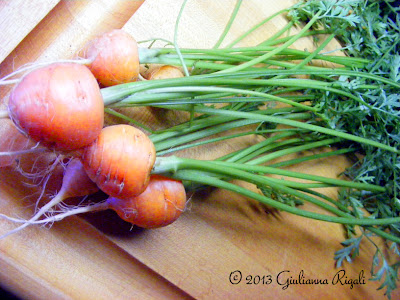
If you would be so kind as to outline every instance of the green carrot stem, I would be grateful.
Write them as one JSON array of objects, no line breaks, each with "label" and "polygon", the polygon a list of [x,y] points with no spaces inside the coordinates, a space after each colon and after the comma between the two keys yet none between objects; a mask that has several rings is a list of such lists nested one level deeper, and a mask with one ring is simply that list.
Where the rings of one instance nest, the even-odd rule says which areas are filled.
[{"label": "green carrot stem", "polygon": [[353,141],[358,143],[365,144],[369,145],[396,153],[400,153],[400,151],[396,148],[371,140],[357,136],[343,132],[315,125],[287,119],[281,118],[274,116],[269,116],[246,112],[240,112],[221,110],[216,109],[207,107],[196,107],[195,110],[199,113],[204,113],[213,115],[217,115],[234,116],[240,118],[256,119],[256,120],[268,122],[301,128],[307,130],[318,132],[334,136]]},{"label": "green carrot stem", "polygon": [[[223,136],[215,138],[211,138],[197,142],[189,144],[185,144],[180,146],[174,146],[162,151],[157,151],[157,155],[161,156],[172,153],[178,151],[190,148],[202,146],[213,143],[220,142],[226,140],[232,139],[249,135],[255,135],[271,133],[275,131],[276,130],[259,130],[255,131],[248,131],[240,133]],[[175,142],[173,142],[173,144],[178,144]]]},{"label": "green carrot stem", "polygon": [[[194,174],[186,174],[183,172],[176,172],[170,175],[172,177],[181,180],[186,180],[203,184],[231,191],[256,200],[260,202],[282,211],[308,218],[318,220],[342,224],[355,225],[367,226],[392,224],[400,221],[400,217],[376,219],[369,218],[355,219],[357,218],[338,217],[325,215],[307,211],[278,202],[270,198],[250,190],[225,181],[219,179],[214,177],[206,176],[201,177]],[[399,243],[400,238],[396,238]]]},{"label": "green carrot stem", "polygon": [[[228,69],[232,67],[232,65],[225,62],[226,63],[218,63],[198,60],[192,59],[184,59],[184,64],[190,68],[195,68],[215,70],[221,70]],[[160,64],[171,65],[182,66],[183,64],[182,60],[178,58],[171,57],[165,56],[158,56],[160,57],[150,58],[144,61],[143,63],[150,64]]]},{"label": "green carrot stem", "polygon": [[184,0],[182,4],[175,23],[174,34],[174,40],[173,44],[180,61],[183,68],[183,73],[184,71],[185,76],[189,76],[189,72],[179,47],[178,46],[177,39],[178,41],[178,30],[181,17],[182,17],[183,11],[187,3],[187,0]]},{"label": "green carrot stem", "polygon": [[324,200],[332,204],[338,208],[341,211],[347,214],[347,215],[351,215],[354,216],[354,213],[348,209],[349,208],[345,206],[338,201],[333,199],[322,193],[315,190],[312,190],[308,188],[304,188],[301,187],[297,188],[297,189],[303,192],[314,196]]},{"label": "green carrot stem", "polygon": [[228,159],[225,161],[236,162],[240,160],[245,157],[247,157],[252,153],[253,153],[257,150],[265,146],[275,142],[280,139],[288,137],[298,133],[299,132],[295,131],[288,130],[288,131],[276,134],[262,141],[244,149],[244,150],[239,151],[236,155],[232,156]]},{"label": "green carrot stem", "polygon": [[207,118],[206,123],[203,119],[193,120],[191,126],[186,123],[179,125],[173,127],[167,130],[157,132],[149,136],[150,138],[155,144],[165,140],[172,140],[177,137],[183,135],[198,131],[205,128],[232,121],[236,119],[235,117],[219,116],[212,116],[211,118]]},{"label": "green carrot stem", "polygon": [[254,124],[254,120],[237,120],[239,121],[230,122],[212,126],[207,128],[206,130],[199,130],[177,137],[172,140],[166,140],[155,143],[156,150],[159,151],[169,149],[175,145],[184,144],[194,140],[197,140],[213,135],[226,131],[237,128],[252,124]]},{"label": "green carrot stem", "polygon": [[265,176],[254,175],[253,172],[260,174],[270,174],[295,178],[317,182],[320,182],[340,187],[345,187],[376,192],[385,192],[387,188],[376,185],[349,181],[331,178],[315,175],[286,170],[264,166],[255,166],[246,164],[221,161],[210,161],[181,158],[171,156],[169,157],[158,157],[153,171],[158,173],[169,172],[176,172],[177,170],[188,169],[193,169],[221,174],[233,178],[256,182],[262,184]]},{"label": "green carrot stem", "polygon": [[[400,238],[396,237],[391,234],[387,232],[371,226],[367,226],[366,229],[385,239],[388,240],[392,241],[399,244],[400,242]],[[399,223],[397,222],[392,222],[395,223]]]},{"label": "green carrot stem", "polygon": [[359,102],[359,98],[347,92],[332,87],[332,83],[314,80],[294,79],[277,80],[269,79],[247,79],[242,77],[252,77],[274,75],[300,75],[304,74],[317,75],[331,75],[338,76],[342,75],[347,76],[358,76],[378,81],[392,86],[396,88],[400,88],[400,84],[389,79],[371,74],[346,70],[332,70],[324,68],[317,68],[306,70],[304,68],[297,70],[268,70],[252,71],[224,74],[215,74],[199,75],[194,78],[192,77],[168,79],[155,81],[137,82],[131,83],[105,88],[101,90],[106,107],[136,93],[143,91],[150,91],[150,95],[152,89],[168,87],[166,88],[189,86],[214,86],[219,85],[242,86],[274,86],[295,87],[302,89],[308,87],[330,91],[346,96],[350,97]]},{"label": "green carrot stem", "polygon": [[291,20],[291,21],[286,24],[286,25],[273,35],[266,41],[264,42],[269,42],[276,41],[280,36],[291,28],[293,27],[294,23],[295,22]]},{"label": "green carrot stem", "polygon": [[[206,62],[210,58],[209,54],[215,57],[211,60],[219,61],[232,62],[240,60],[246,61],[250,58],[255,56],[258,57],[268,54],[273,51],[277,51],[278,47],[274,46],[253,46],[251,47],[230,48],[214,49],[199,49],[181,48],[180,51],[181,52],[186,64],[190,65],[193,61]],[[176,52],[173,48],[162,48],[154,49],[140,48],[140,61],[143,63],[148,63],[157,61],[179,58]],[[340,56],[321,54],[317,54],[314,59],[323,60],[345,66],[352,67],[363,67],[372,62],[367,59],[347,56]],[[283,57],[293,59],[303,59],[309,56],[310,52],[290,48],[286,48],[272,54],[269,58],[263,58],[261,62],[264,62],[271,58],[278,58],[277,54]],[[189,64],[186,58],[191,58],[192,62]]]},{"label": "green carrot stem", "polygon": [[237,66],[224,70],[218,72],[222,73],[231,72],[235,72],[246,69],[247,68],[255,65],[277,54],[284,49],[285,49],[291,45],[303,35],[315,22],[319,17],[321,14],[321,10],[314,15],[314,16],[304,27],[299,33],[286,42],[281,46],[261,56],[256,58],[251,61],[244,63],[238,66]]},{"label": "green carrot stem", "polygon": [[[229,44],[228,44],[226,48],[231,48],[235,45],[237,44],[244,39],[253,32],[265,24],[269,21],[285,12],[289,10],[290,9],[284,9],[277,12],[266,18],[251,28],[243,34],[237,38],[232,42]],[[267,41],[270,40],[269,38]]]},{"label": "green carrot stem", "polygon": [[337,150],[324,152],[316,154],[304,156],[297,158],[271,164],[267,166],[278,168],[284,167],[292,165],[301,163],[307,161],[316,159],[327,158],[325,157],[340,155],[355,151],[355,149],[353,148],[345,148]]},{"label": "green carrot stem", "polygon": [[[193,120],[192,125],[185,123],[175,126],[166,130],[155,132],[150,136],[159,154],[162,153],[164,154],[184,149],[198,145],[205,144],[209,142],[218,141],[218,139],[211,140],[196,144],[183,146],[178,146],[190,142],[204,138],[233,129],[240,128],[244,126],[259,123],[257,120],[250,120],[221,118],[209,117]],[[295,113],[296,109],[287,107],[287,108],[270,109],[259,111],[255,111],[255,113],[271,114],[284,113],[283,118],[289,118],[294,119],[299,118],[303,119],[312,117],[308,114],[303,114]],[[276,130],[259,130],[252,132],[255,134],[260,134],[263,132],[276,132]],[[299,132],[299,130],[291,130],[291,135]],[[273,138],[275,139],[279,138],[279,135]],[[251,134],[247,132],[243,135]],[[283,134],[287,137],[287,132]],[[231,136],[234,138],[235,134]]]},{"label": "green carrot stem", "polygon": [[236,4],[231,15],[231,16],[220,37],[216,43],[213,48],[219,48],[221,44],[225,38],[231,27],[236,17],[241,5],[242,1],[243,0],[237,0]]},{"label": "green carrot stem", "polygon": [[290,149],[284,149],[268,154],[262,156],[247,162],[247,164],[254,165],[264,164],[265,163],[271,160],[291,154],[296,153],[300,153],[300,152],[325,146],[331,145],[337,143],[342,140],[339,138],[328,138],[330,139],[325,139],[321,141],[318,141],[297,146],[289,148]]},{"label": "green carrot stem", "polygon": [[254,172],[277,175],[296,178],[301,179],[325,183],[337,186],[353,188],[361,190],[366,190],[378,192],[385,192],[387,188],[376,185],[356,182],[337,179],[331,178],[315,175],[298,172],[275,168],[267,166],[253,165],[230,162],[216,161],[214,163],[224,168],[232,168]]},{"label": "green carrot stem", "polygon": [[[216,159],[214,160],[229,161],[234,161],[236,162],[240,160],[238,159],[243,159],[247,157],[240,154],[244,151],[250,151],[251,152],[256,150],[254,149],[258,149],[260,148],[259,144],[264,142],[261,142],[244,149],[241,149],[231,152]],[[304,130],[296,128],[292,128],[294,129],[272,129],[271,132],[275,132],[278,135],[282,133],[285,133],[289,131],[294,132],[298,134],[301,134]],[[272,137],[268,138],[266,139],[273,142],[273,139],[269,139]],[[276,143],[271,143],[270,146],[274,145],[275,147]],[[272,146],[270,150],[275,149]],[[263,131],[258,130],[256,132],[261,132]],[[253,148],[250,150],[248,150],[248,148]],[[236,158],[232,158],[236,156],[237,155],[238,155]],[[279,147],[279,145],[276,146]]]},{"label": "green carrot stem", "polygon": [[[299,69],[305,66],[309,63],[310,63],[312,59],[313,59],[324,49],[335,36],[336,35],[332,34],[326,38],[323,43],[320,44],[310,55],[303,59],[300,63],[296,64],[292,64],[294,65],[290,67],[290,70],[294,70]],[[278,76],[273,79],[278,79],[283,77],[281,76]]]},{"label": "green carrot stem", "polygon": [[[283,103],[306,110],[317,112],[317,108],[306,105],[284,98],[261,92],[254,91],[246,89],[235,88],[214,86],[181,86],[179,87],[168,87],[156,89],[151,89],[150,94],[144,95],[138,94],[134,94],[123,99],[118,102],[115,106],[125,106],[131,104],[135,104],[136,105],[141,104],[143,105],[158,101],[159,98],[152,99],[152,95],[162,94],[162,97],[166,97],[168,94],[166,93],[172,93],[177,96],[187,97],[188,94],[178,94],[181,93],[186,93],[190,92],[192,93],[199,92],[206,93],[225,92],[235,94],[244,94],[258,97],[264,99],[264,101],[275,101]],[[173,104],[173,97],[170,104]],[[332,91],[336,89],[332,89],[326,88]],[[273,86],[273,83],[268,84]],[[218,84],[217,81],[213,83]],[[238,79],[238,84],[240,81]],[[347,94],[343,92],[343,94]]]},{"label": "green carrot stem", "polygon": [[[258,70],[246,71],[242,71],[235,73],[224,74],[216,73],[203,75],[202,78],[211,77],[215,79],[221,77],[228,79],[237,77],[248,78],[254,78],[267,76],[288,75],[315,75],[322,76],[322,75],[339,77],[338,76],[360,77],[368,79],[385,84],[387,84],[395,88],[400,88],[400,83],[384,77],[368,73],[369,72],[356,71],[338,68],[334,69],[327,68],[323,67],[309,66],[304,66],[298,69],[291,69],[295,64],[288,63],[284,63],[282,66],[290,69],[265,69],[261,68]],[[316,83],[316,85],[332,86],[333,83],[314,80]],[[366,88],[374,88],[368,85]],[[260,80],[259,78],[254,80]],[[271,78],[266,80],[272,80]],[[252,83],[250,81],[246,83]],[[338,85],[341,83],[335,83]]]},{"label": "green carrot stem", "polygon": [[[304,144],[307,140],[308,139],[297,137],[289,139],[286,139],[282,141],[278,141],[272,144],[268,144],[264,146],[259,147],[257,150],[240,159],[234,161],[234,162],[243,163],[247,163],[257,157],[259,158],[284,150],[295,148],[293,145],[297,145],[298,143],[302,143]],[[274,150],[273,152],[271,151]],[[228,160],[231,161],[233,160]]]},{"label": "green carrot stem", "polygon": [[299,182],[288,180],[284,180],[276,178],[268,177],[269,182],[270,186],[272,184],[276,184],[281,186],[293,188],[293,189],[302,191],[303,192],[309,192],[311,188],[321,188],[332,187],[332,185],[330,184],[317,182],[307,183]]},{"label": "green carrot stem", "polygon": [[153,133],[153,130],[149,127],[141,123],[136,120],[131,118],[110,108],[105,108],[105,112],[112,115],[122,119],[129,122],[142,129],[150,133]]},{"label": "green carrot stem", "polygon": [[[267,40],[259,44],[258,46],[274,46],[280,44],[282,44],[291,39],[294,36],[286,36],[281,38],[273,40]],[[328,34],[332,33],[332,30],[323,29],[321,30],[310,30],[303,35],[302,37],[305,37],[319,35]]]}]

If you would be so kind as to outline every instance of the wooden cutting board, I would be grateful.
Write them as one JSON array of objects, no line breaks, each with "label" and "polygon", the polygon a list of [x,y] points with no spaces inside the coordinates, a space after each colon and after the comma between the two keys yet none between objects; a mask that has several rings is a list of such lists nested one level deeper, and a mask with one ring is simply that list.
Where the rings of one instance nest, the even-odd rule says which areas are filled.
[{"label": "wooden cutting board", "polygon": [[[183,299],[187,298],[206,299],[316,299],[384,299],[383,291],[376,291],[380,283],[369,281],[371,261],[374,249],[369,243],[362,243],[360,256],[352,263],[345,263],[341,269],[335,268],[333,254],[340,249],[344,236],[343,228],[338,225],[310,220],[284,213],[275,212],[249,199],[220,190],[208,190],[190,197],[187,212],[175,223],[162,229],[144,230],[133,228],[122,222],[110,211],[65,219],[49,228],[31,227],[0,242],[0,285],[23,298],[30,299]],[[119,0],[73,1],[41,0],[37,1],[0,1],[0,78],[24,64],[39,61],[49,61],[72,57],[90,37],[115,28],[123,28],[139,41],[157,37],[172,40],[176,19],[183,0],[123,1]],[[182,47],[212,47],[222,32],[236,1],[189,0],[184,10],[178,32],[178,44]],[[23,179],[12,167],[0,169],[0,212],[14,216],[28,216],[32,211],[29,200],[37,196],[24,184]],[[292,4],[291,0],[249,0],[244,1],[227,40],[232,40],[265,17]],[[348,163],[343,156],[301,165],[301,171],[320,175],[336,177]],[[278,17],[241,42],[242,46],[253,45],[274,33],[288,22],[282,17]],[[230,150],[232,144],[215,146],[211,150],[199,149],[183,154],[197,158],[210,158]],[[162,121],[142,110],[136,117],[151,124]],[[0,218],[0,234],[15,226]],[[312,49],[312,42],[305,40],[294,45],[299,49]],[[10,87],[0,87],[0,98],[5,102]],[[357,280],[361,275],[363,284],[343,284],[351,279]],[[304,284],[309,279],[319,280],[321,284]],[[326,189],[326,193],[335,196],[335,189]],[[327,50],[333,50],[337,45],[332,43]],[[306,206],[309,210],[320,210]]]}]

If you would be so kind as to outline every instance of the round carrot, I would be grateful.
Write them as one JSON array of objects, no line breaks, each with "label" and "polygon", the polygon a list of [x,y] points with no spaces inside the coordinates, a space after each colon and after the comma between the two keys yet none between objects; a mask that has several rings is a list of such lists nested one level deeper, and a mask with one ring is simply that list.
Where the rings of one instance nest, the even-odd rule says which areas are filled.
[{"label": "round carrot", "polygon": [[143,192],[148,185],[150,174],[156,158],[156,151],[154,145],[144,132],[132,126],[121,124],[107,127],[103,129],[98,137],[92,144],[85,148],[81,159],[88,175],[99,187],[102,191],[111,196],[125,198],[136,196]]},{"label": "round carrot", "polygon": [[55,63],[32,71],[23,77],[11,92],[8,104],[9,115],[18,129],[36,141],[49,148],[66,151],[74,150],[85,146],[93,142],[102,129],[104,120],[104,104],[97,81],[86,66],[73,63]]},{"label": "round carrot", "polygon": [[134,38],[124,31],[119,29],[115,29],[100,36],[89,42],[80,53],[80,55],[92,61],[88,66],[99,82],[104,86],[110,86],[135,81],[137,80],[139,73],[139,56],[137,43]]},{"label": "round carrot", "polygon": [[177,67],[169,65],[165,65],[158,67],[149,72],[148,76],[147,77],[148,80],[157,80],[162,79],[177,78],[184,77],[184,75],[181,70]]},{"label": "round carrot", "polygon": [[156,228],[168,225],[175,221],[181,214],[185,208],[186,200],[186,193],[183,184],[179,181],[159,175],[152,175],[149,184],[144,192],[136,197],[132,197],[128,199],[110,198],[108,200],[111,209],[115,210],[122,219],[140,227],[147,228]]}]

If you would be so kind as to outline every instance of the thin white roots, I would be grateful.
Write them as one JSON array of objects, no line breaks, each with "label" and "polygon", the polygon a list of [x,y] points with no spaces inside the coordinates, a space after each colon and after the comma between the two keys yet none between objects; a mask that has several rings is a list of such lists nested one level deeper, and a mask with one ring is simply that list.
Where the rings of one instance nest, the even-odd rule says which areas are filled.
[{"label": "thin white roots", "polygon": [[194,193],[192,193],[188,198],[185,204],[185,206],[183,212],[190,211],[191,211],[192,205],[192,200],[194,196]]},{"label": "thin white roots", "polygon": [[[35,214],[28,220],[25,220],[8,217],[0,214],[0,217],[22,224],[16,228],[0,236],[0,239],[17,232],[30,225],[35,224],[43,224],[47,225],[56,221],[58,221],[68,216],[96,210],[105,209],[108,207],[108,203],[84,205],[83,204],[87,196],[81,200],[78,206],[74,205],[68,205],[62,202],[64,199],[68,197],[68,189],[62,186],[59,192],[48,202],[43,206],[39,208],[39,203],[44,194],[47,183],[55,168],[60,165],[65,169],[69,163],[64,161],[64,155],[58,155],[54,161],[44,172],[45,176],[41,179],[42,191],[36,202],[34,210]],[[39,219],[44,216],[42,220]]]},{"label": "thin white roots", "polygon": [[[15,71],[7,75],[0,79],[0,86],[3,85],[8,85],[18,83],[20,82],[25,74],[41,67],[42,67],[53,64],[54,63],[75,63],[82,64],[86,65],[91,63],[93,59],[85,59],[80,58],[76,59],[73,59],[59,60],[51,62],[43,62],[29,63],[24,65]],[[22,77],[15,79],[8,79],[21,74],[22,73]]]},{"label": "thin white roots", "polygon": [[[40,156],[35,159],[34,163],[33,163],[29,172],[25,171],[20,167],[20,163],[18,159],[17,161],[17,165],[15,168],[16,172],[17,171],[23,176],[28,179],[36,181],[36,183],[31,186],[37,186],[41,184],[44,180],[46,175],[50,174],[55,168],[62,158],[61,159],[59,154],[55,159],[51,166],[49,166],[43,169],[36,166],[39,160],[40,160]],[[41,179],[38,182],[37,179]]]},{"label": "thin white roots", "polygon": [[62,157],[62,155],[58,155],[52,165],[46,170],[45,170],[47,174],[43,178],[42,191],[39,197],[36,202],[34,211],[37,212],[40,201],[43,196],[46,189],[47,184],[54,170],[60,162],[60,157]]},{"label": "thin white roots", "polygon": [[[47,184],[54,170],[60,162],[63,156],[58,155],[50,166],[41,169],[38,167],[36,167],[37,161],[40,160],[40,156],[36,158],[29,173],[21,168],[19,160],[16,160],[17,164],[15,170],[28,180],[32,181],[34,182],[21,182],[26,186],[30,188],[35,188],[40,187],[40,191],[33,193],[35,194],[40,193],[35,203],[35,212],[41,200],[45,194]],[[32,194],[27,196],[23,198],[25,198],[34,196]],[[39,151],[38,153],[43,152]]]},{"label": "thin white roots", "polygon": [[38,148],[38,147],[40,143],[37,143],[36,145],[29,149],[13,151],[0,152],[0,156],[13,155],[20,155],[32,153],[38,153],[45,152],[48,150],[44,148]]},{"label": "thin white roots", "polygon": [[92,212],[101,211],[105,210],[109,208],[109,204],[106,199],[104,201],[97,203],[85,206],[77,207],[64,211],[54,214],[54,210],[48,211],[44,214],[45,218],[40,220],[26,220],[17,218],[13,218],[0,213],[0,217],[13,222],[18,223],[23,223],[23,224],[12,230],[0,236],[0,240],[10,235],[15,233],[24,228],[30,225],[39,224],[50,227],[54,223],[62,220],[67,217],[84,213]]},{"label": "thin white roots", "polygon": [[[35,204],[34,211],[37,212],[30,220],[16,219],[17,218],[8,217],[2,214],[0,216],[8,220],[20,223],[24,223],[20,226],[1,236],[4,237],[21,230],[31,224],[48,211],[49,210],[44,208],[38,209],[40,201],[44,196],[47,184],[50,178],[58,164],[62,163],[63,155],[58,155],[52,164],[48,167],[40,172],[34,173],[28,173],[24,172],[20,167],[19,170],[22,174],[28,178],[33,179],[41,178],[37,184],[38,186],[41,185],[41,191],[39,196],[36,200]],[[58,199],[56,197],[52,199]],[[33,165],[32,169],[35,167]]]}]

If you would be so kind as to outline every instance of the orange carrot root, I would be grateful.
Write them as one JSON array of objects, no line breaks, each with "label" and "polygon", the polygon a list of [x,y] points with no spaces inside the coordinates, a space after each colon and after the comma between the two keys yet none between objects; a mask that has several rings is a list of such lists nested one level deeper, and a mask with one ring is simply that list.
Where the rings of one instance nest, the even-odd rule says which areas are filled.
[{"label": "orange carrot root", "polygon": [[147,228],[157,228],[169,225],[178,219],[178,218],[185,209],[186,199],[186,193],[183,184],[179,181],[159,175],[152,175],[148,186],[144,192],[138,196],[127,199],[109,198],[108,200],[111,209],[115,210],[122,219],[140,227]]},{"label": "orange carrot root", "polygon": [[156,68],[149,72],[148,76],[147,74],[147,79],[150,80],[168,79],[171,78],[179,78],[184,77],[184,75],[182,71],[177,67],[168,65],[164,65]]},{"label": "orange carrot root", "polygon": [[122,125],[115,125],[104,128],[94,143],[85,148],[81,159],[88,175],[99,187],[105,193],[113,197],[120,197],[124,198],[136,196],[143,192],[147,186],[150,178],[150,173],[155,161],[156,153],[154,145],[147,135],[140,130],[132,126]]},{"label": "orange carrot root", "polygon": [[140,62],[139,61],[138,46],[134,38],[124,31],[119,29],[114,30],[106,33],[89,42],[79,54],[81,56],[92,61],[88,66],[101,85],[106,86],[110,86],[135,81],[138,79]]},{"label": "orange carrot root", "polygon": [[33,71],[23,77],[22,81],[15,87],[11,93],[8,105],[10,117],[18,128],[34,140],[47,147],[63,151],[71,151],[85,146],[94,141],[102,129],[104,121],[104,105],[98,84],[96,80],[87,67],[79,64],[67,63],[56,63]]}]

